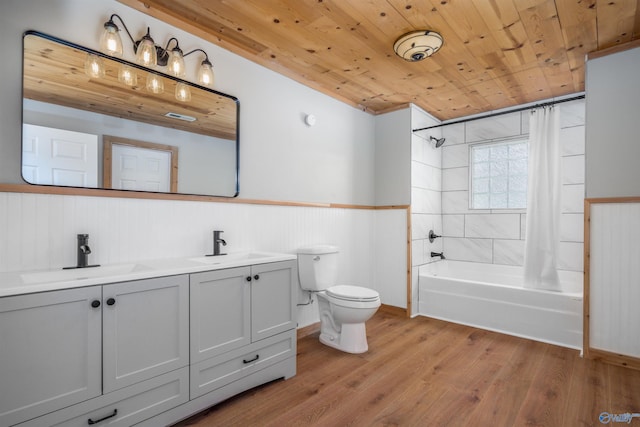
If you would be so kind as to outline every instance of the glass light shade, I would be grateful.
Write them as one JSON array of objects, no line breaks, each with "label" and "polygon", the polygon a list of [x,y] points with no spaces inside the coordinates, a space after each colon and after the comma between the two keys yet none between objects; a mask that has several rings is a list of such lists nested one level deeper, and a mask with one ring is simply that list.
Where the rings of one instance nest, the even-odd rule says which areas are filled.
[{"label": "glass light shade", "polygon": [[138,63],[146,67],[155,67],[157,64],[157,54],[155,44],[152,39],[145,36],[139,43],[137,49],[136,55]]},{"label": "glass light shade", "polygon": [[105,69],[104,64],[102,58],[94,54],[87,54],[84,64],[85,74],[92,78],[101,78],[105,76]]},{"label": "glass light shade", "polygon": [[175,92],[175,96],[178,101],[180,101],[187,102],[191,100],[191,94],[190,89],[188,85],[184,83],[177,83]]},{"label": "glass light shade", "polygon": [[176,49],[172,50],[170,54],[169,60],[167,65],[169,70],[171,74],[177,77],[185,77],[185,66],[183,54],[181,50],[176,48]]},{"label": "glass light shade", "polygon": [[198,71],[198,81],[201,85],[208,86],[212,86],[214,81],[214,74],[212,69],[212,65],[209,61],[205,59],[202,63]]},{"label": "glass light shade", "polygon": [[121,83],[129,86],[133,86],[137,85],[137,71],[133,68],[127,65],[122,64],[119,70],[118,79]]},{"label": "glass light shade", "polygon": [[164,86],[162,78],[156,74],[150,72],[147,77],[146,86],[147,90],[155,94],[159,94],[164,92]]},{"label": "glass light shade", "polygon": [[123,53],[123,48],[122,41],[119,34],[117,26],[111,22],[107,22],[104,26],[104,30],[101,36],[100,41],[100,47],[103,52],[111,56],[122,57]]}]

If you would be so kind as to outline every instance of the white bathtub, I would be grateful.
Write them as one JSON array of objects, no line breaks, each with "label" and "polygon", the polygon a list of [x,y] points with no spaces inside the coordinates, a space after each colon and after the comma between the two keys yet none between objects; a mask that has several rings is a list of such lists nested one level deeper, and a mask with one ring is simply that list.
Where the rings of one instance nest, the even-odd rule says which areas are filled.
[{"label": "white bathtub", "polygon": [[419,314],[426,316],[477,327],[581,350],[582,346],[583,288],[583,276],[581,272],[560,272],[562,292],[556,292],[523,288],[523,269],[519,267],[445,260],[425,265],[419,267]]}]

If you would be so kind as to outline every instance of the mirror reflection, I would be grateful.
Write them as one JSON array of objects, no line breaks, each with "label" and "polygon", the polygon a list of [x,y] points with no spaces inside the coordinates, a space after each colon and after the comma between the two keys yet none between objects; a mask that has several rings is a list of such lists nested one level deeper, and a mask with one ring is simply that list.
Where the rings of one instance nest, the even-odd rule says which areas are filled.
[{"label": "mirror reflection", "polygon": [[33,184],[191,194],[231,197],[238,196],[238,126],[239,104],[236,98],[118,59],[107,57],[97,52],[36,32],[27,32],[24,37],[22,174],[25,180]]}]

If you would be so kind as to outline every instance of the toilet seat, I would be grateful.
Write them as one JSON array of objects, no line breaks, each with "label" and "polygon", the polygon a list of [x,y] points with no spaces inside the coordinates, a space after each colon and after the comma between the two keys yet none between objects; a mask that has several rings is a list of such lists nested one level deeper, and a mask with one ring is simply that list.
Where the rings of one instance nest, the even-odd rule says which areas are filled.
[{"label": "toilet seat", "polygon": [[326,295],[338,300],[352,302],[374,302],[379,300],[379,295],[377,291],[367,288],[357,286],[341,285],[326,288]]}]

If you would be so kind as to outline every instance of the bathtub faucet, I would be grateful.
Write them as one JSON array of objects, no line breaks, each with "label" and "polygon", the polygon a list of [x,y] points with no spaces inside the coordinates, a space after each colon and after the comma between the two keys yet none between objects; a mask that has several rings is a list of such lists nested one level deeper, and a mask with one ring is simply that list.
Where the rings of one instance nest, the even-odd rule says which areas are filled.
[{"label": "bathtub faucet", "polygon": [[443,260],[445,259],[443,252],[438,253],[436,252],[431,252],[431,254],[430,254],[432,258],[436,257],[440,257],[442,261]]}]

